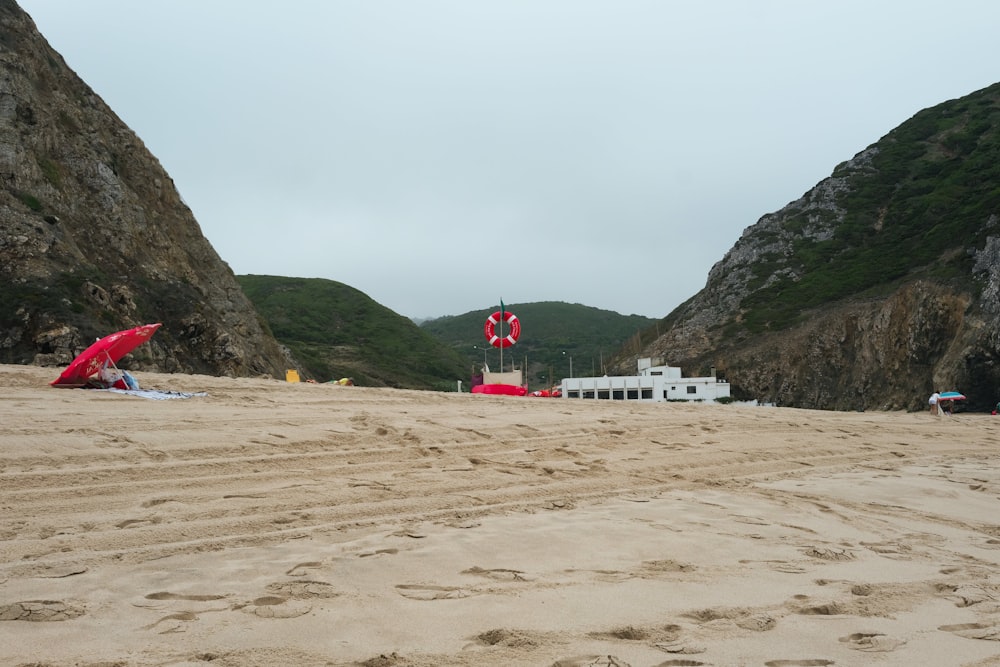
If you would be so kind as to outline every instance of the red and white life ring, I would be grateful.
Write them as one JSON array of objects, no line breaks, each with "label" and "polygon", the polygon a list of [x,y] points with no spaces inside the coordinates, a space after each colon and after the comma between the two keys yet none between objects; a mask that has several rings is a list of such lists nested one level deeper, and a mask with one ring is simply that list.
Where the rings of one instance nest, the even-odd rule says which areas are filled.
[{"label": "red and white life ring", "polygon": [[[516,316],[512,313],[505,310],[502,315],[500,311],[495,312],[487,318],[484,328],[484,333],[486,338],[492,346],[500,348],[506,348],[515,344],[520,334],[520,323]],[[510,328],[507,336],[501,337],[496,334],[496,326],[501,320],[501,316]]]}]

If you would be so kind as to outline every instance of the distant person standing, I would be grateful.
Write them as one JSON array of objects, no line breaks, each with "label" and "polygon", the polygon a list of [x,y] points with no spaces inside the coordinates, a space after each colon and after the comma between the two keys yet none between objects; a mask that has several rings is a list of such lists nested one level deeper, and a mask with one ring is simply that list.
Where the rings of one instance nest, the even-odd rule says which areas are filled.
[{"label": "distant person standing", "polygon": [[939,392],[935,392],[928,398],[929,413],[937,417],[938,413]]}]

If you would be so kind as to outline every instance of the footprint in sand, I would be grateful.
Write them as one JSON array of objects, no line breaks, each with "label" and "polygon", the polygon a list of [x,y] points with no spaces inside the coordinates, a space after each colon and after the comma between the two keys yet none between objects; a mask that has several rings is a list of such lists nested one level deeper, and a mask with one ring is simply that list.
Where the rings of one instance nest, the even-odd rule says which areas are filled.
[{"label": "footprint in sand", "polygon": [[774,561],[768,564],[769,567],[775,571],[788,574],[802,574],[808,571],[804,566],[789,562]]},{"label": "footprint in sand", "polygon": [[207,601],[211,601],[224,599],[225,595],[198,595],[178,594],[167,592],[158,592],[149,594],[144,597],[150,600],[173,600],[196,601],[202,602]]},{"label": "footprint in sand", "polygon": [[620,627],[604,632],[589,632],[588,636],[600,639],[606,639],[636,641],[643,641],[648,639],[650,635],[649,629],[629,625],[629,626]]},{"label": "footprint in sand", "polygon": [[[670,654],[699,654],[707,651],[706,647],[693,644],[681,641],[676,641],[672,642],[664,642],[653,644],[657,648]],[[664,664],[686,664],[688,663],[695,664],[695,661],[675,661]]]},{"label": "footprint in sand", "polygon": [[359,553],[358,556],[359,558],[375,556],[388,555],[393,555],[398,554],[399,550],[396,548],[385,548],[372,551],[368,551]]},{"label": "footprint in sand", "polygon": [[840,642],[848,644],[853,649],[868,652],[888,652],[896,649],[905,644],[905,640],[902,640],[889,637],[882,633],[854,633],[850,635],[839,639]]},{"label": "footprint in sand", "polygon": [[883,543],[873,543],[861,542],[861,545],[882,556],[902,560],[909,560],[912,558],[911,554],[912,548],[905,544],[887,542]]},{"label": "footprint in sand", "polygon": [[410,585],[402,584],[395,587],[402,596],[412,599],[427,601],[431,600],[456,599],[470,597],[473,593],[465,589],[454,587],[423,585]]},{"label": "footprint in sand", "polygon": [[[200,613],[230,611],[230,606],[228,602],[212,605],[208,603],[226,600],[226,595],[202,594],[181,594],[169,592],[155,592],[145,595],[142,599],[131,603],[137,608],[155,611],[170,611],[175,612],[143,628],[150,629],[157,628],[161,634],[184,631],[183,623],[196,620]],[[169,621],[174,621],[167,629],[159,628],[160,624]]]},{"label": "footprint in sand", "polygon": [[774,660],[765,662],[765,667],[824,667],[834,665],[834,661],[825,659],[807,659],[803,660]]},{"label": "footprint in sand", "polygon": [[954,601],[957,607],[968,607],[985,602],[994,600],[994,597],[982,587],[973,585],[960,585],[958,586],[944,586],[939,588],[945,595],[945,597]]},{"label": "footprint in sand", "polygon": [[[697,654],[706,652],[707,648],[703,646],[695,644],[681,636],[683,632],[682,626],[675,624],[671,624],[662,627],[659,633],[660,637],[653,642],[653,646],[662,651],[673,654],[681,654],[686,655]],[[685,660],[678,659],[664,664],[684,664]],[[696,661],[688,660],[686,662],[694,663]]]},{"label": "footprint in sand", "polygon": [[187,628],[186,623],[198,620],[198,616],[193,612],[179,612],[165,616],[154,622],[142,627],[147,630],[159,629],[159,634],[167,634],[185,632]]},{"label": "footprint in sand", "polygon": [[845,613],[841,605],[836,602],[827,603],[813,606],[801,607],[797,613],[804,615],[829,616],[841,615]]},{"label": "footprint in sand", "polygon": [[735,619],[736,625],[744,629],[759,632],[764,632],[773,629],[777,624],[777,620],[768,614],[764,613],[750,613]]},{"label": "footprint in sand", "polygon": [[761,632],[773,629],[777,625],[777,620],[769,614],[740,608],[707,608],[709,609],[696,610],[685,613],[684,615],[702,624],[723,620],[731,622],[744,629]]},{"label": "footprint in sand", "polygon": [[30,600],[0,605],[0,621],[56,622],[70,620],[84,615],[85,610],[82,605],[62,601],[40,600]]},{"label": "footprint in sand", "polygon": [[300,600],[292,600],[279,596],[264,596],[255,599],[250,603],[237,607],[246,613],[255,615],[264,618],[286,619],[302,616],[312,611],[312,605]]},{"label": "footprint in sand", "polygon": [[545,641],[531,633],[519,630],[510,630],[502,628],[495,628],[476,635],[475,638],[479,644],[489,646],[497,646],[499,645],[511,647],[537,647]]},{"label": "footprint in sand", "polygon": [[586,655],[560,659],[553,663],[552,667],[631,667],[629,663],[610,655]]},{"label": "footprint in sand", "polygon": [[570,501],[559,499],[561,500],[556,500],[545,503],[541,506],[545,509],[554,510],[561,510],[574,509],[574,504]]},{"label": "footprint in sand", "polygon": [[460,572],[463,574],[475,575],[495,580],[506,581],[531,581],[535,578],[526,575],[523,571],[499,568],[493,569],[486,569],[475,566]]},{"label": "footprint in sand", "polygon": [[293,581],[291,582],[276,582],[268,585],[267,590],[278,595],[296,599],[327,598],[333,598],[340,595],[330,583],[319,581]]},{"label": "footprint in sand", "polygon": [[939,626],[939,630],[953,633],[964,638],[985,640],[1000,641],[1000,626],[996,625],[977,623],[969,623],[967,624],[947,625]]},{"label": "footprint in sand", "polygon": [[285,573],[288,576],[303,576],[306,574],[306,570],[321,567],[322,563],[318,561],[311,561],[309,562],[304,562],[296,565]]}]

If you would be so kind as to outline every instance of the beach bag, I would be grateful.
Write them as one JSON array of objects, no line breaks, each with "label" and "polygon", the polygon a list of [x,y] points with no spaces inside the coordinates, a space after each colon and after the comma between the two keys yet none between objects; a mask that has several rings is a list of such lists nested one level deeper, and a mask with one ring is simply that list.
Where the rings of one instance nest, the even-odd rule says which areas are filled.
[{"label": "beach bag", "polygon": [[136,379],[127,371],[122,371],[122,379],[129,390],[139,391],[140,387]]}]

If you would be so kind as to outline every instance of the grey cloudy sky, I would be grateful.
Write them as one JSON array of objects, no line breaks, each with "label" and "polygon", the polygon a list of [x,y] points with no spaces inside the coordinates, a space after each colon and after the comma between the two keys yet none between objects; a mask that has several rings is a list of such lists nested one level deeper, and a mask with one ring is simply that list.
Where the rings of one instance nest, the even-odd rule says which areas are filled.
[{"label": "grey cloudy sky", "polygon": [[349,284],[400,314],[415,317],[458,314],[492,305],[554,300],[655,317],[664,316],[703,287],[709,270],[758,218],[796,199],[843,162],[922,109],[1000,81],[1000,3],[993,0],[846,0],[819,2],[807,0],[288,0],[18,0],[53,47],[143,140],[168,171],[210,242],[235,272],[327,278]]}]

